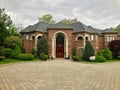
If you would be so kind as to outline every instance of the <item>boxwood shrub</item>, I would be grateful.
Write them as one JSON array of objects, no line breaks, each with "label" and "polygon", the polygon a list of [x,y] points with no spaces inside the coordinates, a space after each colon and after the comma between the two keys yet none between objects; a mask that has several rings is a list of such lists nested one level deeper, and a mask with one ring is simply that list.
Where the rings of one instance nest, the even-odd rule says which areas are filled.
[{"label": "boxwood shrub", "polygon": [[34,58],[35,57],[31,54],[19,54],[17,57],[17,59],[22,60],[33,60]]},{"label": "boxwood shrub", "polygon": [[48,55],[44,54],[45,53],[40,53],[40,59],[43,60],[47,60],[48,59]]},{"label": "boxwood shrub", "polygon": [[105,62],[106,60],[103,56],[102,54],[97,54],[99,55],[96,55],[95,61],[98,62]]},{"label": "boxwood shrub", "polygon": [[73,58],[72,59],[75,61],[80,61],[80,56],[76,55],[75,55],[71,57]]}]

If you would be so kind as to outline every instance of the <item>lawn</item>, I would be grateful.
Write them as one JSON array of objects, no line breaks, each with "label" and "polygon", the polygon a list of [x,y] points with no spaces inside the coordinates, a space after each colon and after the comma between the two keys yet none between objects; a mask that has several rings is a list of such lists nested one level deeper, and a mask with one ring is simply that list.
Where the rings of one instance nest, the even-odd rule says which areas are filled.
[{"label": "lawn", "polygon": [[5,64],[17,62],[21,62],[34,61],[38,61],[40,59],[28,60],[20,60],[7,58],[8,59],[5,59],[1,61],[0,60],[0,64]]}]

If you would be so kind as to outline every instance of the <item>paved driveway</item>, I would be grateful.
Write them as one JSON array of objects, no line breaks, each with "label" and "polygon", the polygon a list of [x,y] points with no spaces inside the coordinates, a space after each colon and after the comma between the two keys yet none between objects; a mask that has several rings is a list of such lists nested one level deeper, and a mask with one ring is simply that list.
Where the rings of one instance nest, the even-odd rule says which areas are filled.
[{"label": "paved driveway", "polygon": [[0,90],[120,90],[120,62],[107,63],[97,64],[90,64],[78,62],[75,62],[67,60],[62,60],[55,60],[43,62],[33,62],[15,63],[11,64],[3,65],[0,66]]}]

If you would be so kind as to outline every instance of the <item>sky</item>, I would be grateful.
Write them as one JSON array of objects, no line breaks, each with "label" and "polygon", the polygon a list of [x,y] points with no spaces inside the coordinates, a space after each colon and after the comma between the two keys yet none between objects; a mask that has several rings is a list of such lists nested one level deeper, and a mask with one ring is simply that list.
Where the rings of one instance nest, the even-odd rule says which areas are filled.
[{"label": "sky", "polygon": [[19,25],[23,25],[21,26],[25,27],[29,25],[32,25],[38,22],[38,17],[40,17],[46,14],[50,14],[54,17],[52,18],[58,22],[63,19],[65,18],[70,19],[77,18],[78,20],[86,25],[90,25],[96,28],[103,29],[109,28],[112,27],[116,27],[119,23],[120,25],[120,0],[0,0],[0,8],[5,8],[6,13],[11,16],[11,20],[12,19],[14,24]]}]

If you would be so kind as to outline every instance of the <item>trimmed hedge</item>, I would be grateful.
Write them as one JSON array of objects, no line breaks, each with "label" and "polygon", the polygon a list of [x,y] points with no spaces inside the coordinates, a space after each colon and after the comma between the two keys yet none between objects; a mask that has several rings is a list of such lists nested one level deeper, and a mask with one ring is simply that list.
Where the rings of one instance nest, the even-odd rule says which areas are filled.
[{"label": "trimmed hedge", "polygon": [[31,54],[19,54],[17,57],[17,59],[22,60],[33,60],[34,58],[35,57]]},{"label": "trimmed hedge", "polygon": [[20,47],[18,46],[16,46],[14,50],[13,50],[11,54],[11,58],[16,59],[18,55],[22,53]]},{"label": "trimmed hedge", "polygon": [[72,59],[75,61],[80,61],[80,56],[76,55],[75,55],[71,57],[73,58]]},{"label": "trimmed hedge", "polygon": [[47,60],[48,59],[48,55],[44,54],[45,53],[40,53],[40,59],[43,60]]},{"label": "trimmed hedge", "polygon": [[96,55],[95,61],[98,62],[105,62],[106,60],[101,53],[100,53]]},{"label": "trimmed hedge", "polygon": [[107,60],[111,60],[112,58],[112,52],[107,48],[103,50],[102,53],[103,57],[107,59]]}]

